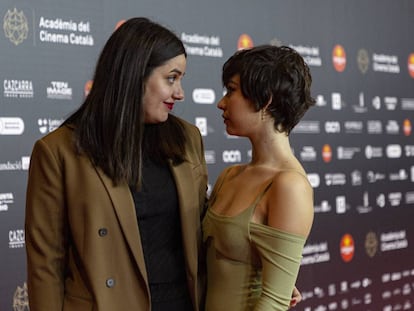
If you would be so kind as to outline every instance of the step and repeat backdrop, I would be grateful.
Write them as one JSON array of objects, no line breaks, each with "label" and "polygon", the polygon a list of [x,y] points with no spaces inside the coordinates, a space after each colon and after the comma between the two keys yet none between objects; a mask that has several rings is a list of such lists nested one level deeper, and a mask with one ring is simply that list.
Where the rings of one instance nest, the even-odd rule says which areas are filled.
[{"label": "step and repeat backdrop", "polygon": [[357,1],[297,0],[228,1],[156,0],[70,0],[42,0],[22,1],[2,0],[0,4],[1,31],[0,36],[0,310],[30,311],[27,298],[24,217],[26,183],[31,150],[35,140],[56,129],[69,114],[80,105],[88,93],[96,60],[103,45],[118,23],[132,16],[147,16],[169,27],[183,40],[188,53],[188,63],[184,86],[186,93],[185,101],[176,106],[174,113],[197,125],[204,138],[210,187],[224,166],[250,161],[251,151],[246,140],[226,135],[216,104],[223,93],[220,77],[222,63],[237,50],[265,43],[291,46],[299,52],[310,66],[314,79],[313,94],[317,102],[291,134],[292,149],[305,167],[315,192],[315,219],[313,229],[305,247],[297,285],[304,299],[294,310],[313,311],[342,310],[394,311],[414,309],[414,135],[412,127],[414,120],[414,2],[378,0]]}]

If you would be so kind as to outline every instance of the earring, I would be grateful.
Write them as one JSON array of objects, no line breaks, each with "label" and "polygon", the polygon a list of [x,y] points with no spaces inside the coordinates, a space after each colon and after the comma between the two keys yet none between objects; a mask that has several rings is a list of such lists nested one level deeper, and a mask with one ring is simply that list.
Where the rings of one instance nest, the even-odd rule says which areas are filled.
[{"label": "earring", "polygon": [[265,109],[263,109],[265,108],[261,109],[261,120],[264,121],[265,117]]}]

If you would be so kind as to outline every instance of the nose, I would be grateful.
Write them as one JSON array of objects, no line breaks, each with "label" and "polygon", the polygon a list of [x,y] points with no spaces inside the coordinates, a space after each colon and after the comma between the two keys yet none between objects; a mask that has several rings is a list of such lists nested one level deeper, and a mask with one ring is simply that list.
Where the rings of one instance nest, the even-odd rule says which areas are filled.
[{"label": "nose", "polygon": [[222,97],[217,104],[217,108],[218,108],[222,110],[224,110],[225,106],[224,97]]},{"label": "nose", "polygon": [[174,90],[173,96],[175,100],[181,101],[184,100],[184,91],[182,87],[181,83],[178,83],[175,89]]}]

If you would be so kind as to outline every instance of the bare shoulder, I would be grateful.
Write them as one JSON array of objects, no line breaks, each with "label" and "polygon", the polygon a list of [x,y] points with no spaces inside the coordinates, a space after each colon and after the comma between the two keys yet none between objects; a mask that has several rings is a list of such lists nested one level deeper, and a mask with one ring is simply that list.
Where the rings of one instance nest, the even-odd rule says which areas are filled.
[{"label": "bare shoulder", "polygon": [[297,170],[288,170],[279,172],[274,176],[272,184],[267,197],[267,224],[280,230],[307,237],[309,234],[313,221],[313,190],[305,174]]}]

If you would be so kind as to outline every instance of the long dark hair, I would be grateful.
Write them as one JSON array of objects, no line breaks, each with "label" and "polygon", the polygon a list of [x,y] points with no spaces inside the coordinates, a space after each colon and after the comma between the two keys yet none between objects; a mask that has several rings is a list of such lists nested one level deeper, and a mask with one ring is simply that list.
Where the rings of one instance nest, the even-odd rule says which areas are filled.
[{"label": "long dark hair", "polygon": [[147,146],[157,146],[147,148],[153,157],[160,161],[166,161],[170,159],[176,162],[184,161],[183,157],[185,141],[184,131],[179,121],[174,117],[170,115],[166,122],[148,127],[144,125],[144,119],[142,98],[144,93],[145,83],[154,68],[162,65],[170,59],[179,55],[186,55],[185,49],[180,39],[171,31],[160,25],[146,18],[132,18],[123,23],[110,37],[106,43],[99,57],[95,70],[92,87],[82,106],[66,120],[64,124],[73,124],[75,128],[75,143],[78,150],[89,156],[94,165],[98,166],[117,184],[122,181],[126,182],[132,186],[139,185],[141,181],[141,173],[144,133],[148,138]]}]

